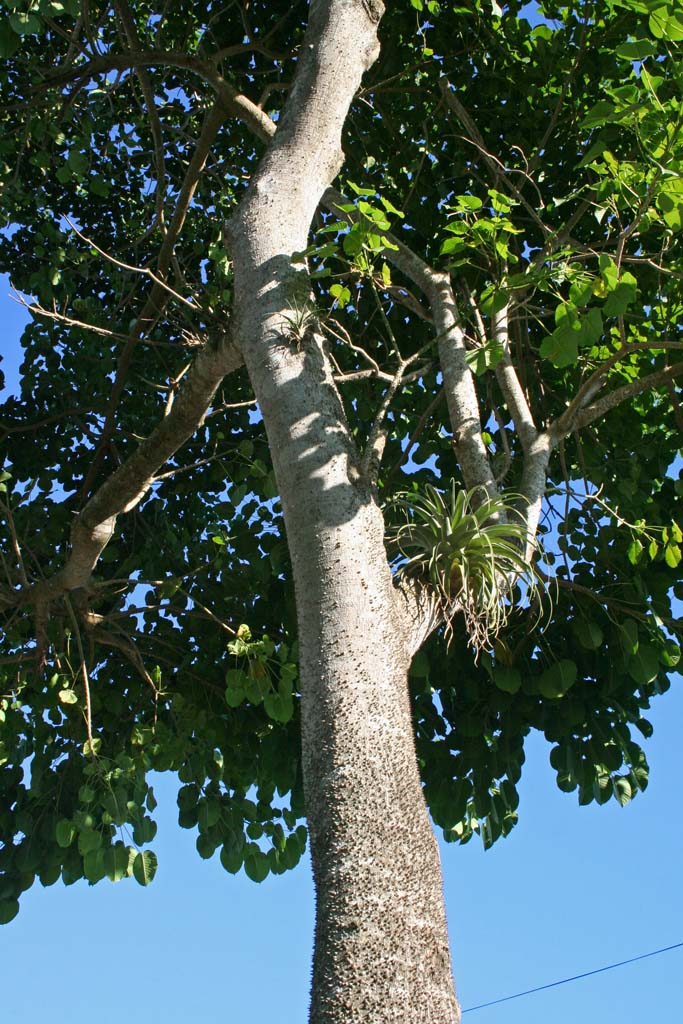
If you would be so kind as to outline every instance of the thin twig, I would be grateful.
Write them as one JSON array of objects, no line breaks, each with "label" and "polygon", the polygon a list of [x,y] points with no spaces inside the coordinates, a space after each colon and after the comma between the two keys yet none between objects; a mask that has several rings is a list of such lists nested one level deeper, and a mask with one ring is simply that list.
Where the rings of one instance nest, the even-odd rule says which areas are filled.
[{"label": "thin twig", "polygon": [[88,674],[84,652],[78,622],[68,594],[64,594],[64,601],[73,626],[76,643],[81,664],[86,707],[86,728],[90,755],[97,757],[94,746],[92,730],[92,713],[91,698]]},{"label": "thin twig", "polygon": [[[78,237],[110,263],[122,269],[148,277],[155,285],[191,309],[196,313],[202,311],[195,301],[186,298],[176,291],[162,279],[157,276],[150,268],[132,265],[120,260],[100,247],[91,239],[82,233],[68,217],[64,215],[65,221]],[[142,316],[138,320],[143,322],[146,318]]]},{"label": "thin twig", "polygon": [[24,587],[29,587],[29,582],[26,574],[22,555],[12,513],[11,506],[9,500],[0,499],[0,503],[5,513],[9,527],[13,550],[16,558],[21,582]]}]

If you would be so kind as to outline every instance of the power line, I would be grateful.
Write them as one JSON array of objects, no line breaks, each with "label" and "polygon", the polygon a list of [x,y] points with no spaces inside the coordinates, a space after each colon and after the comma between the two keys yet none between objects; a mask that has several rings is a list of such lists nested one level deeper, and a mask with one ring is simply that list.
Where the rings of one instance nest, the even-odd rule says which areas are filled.
[{"label": "power line", "polygon": [[612,964],[580,974],[510,995],[468,1008],[462,1011],[463,1014],[502,1003],[544,990],[549,989],[594,975],[669,951],[683,947],[683,941],[679,943],[665,947],[616,963]]}]

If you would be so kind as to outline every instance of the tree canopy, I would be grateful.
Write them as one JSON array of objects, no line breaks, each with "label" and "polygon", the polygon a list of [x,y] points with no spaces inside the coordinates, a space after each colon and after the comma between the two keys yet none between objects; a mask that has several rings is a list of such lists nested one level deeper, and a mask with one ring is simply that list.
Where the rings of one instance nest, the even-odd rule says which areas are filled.
[{"label": "tree canopy", "polygon": [[[671,601],[683,597],[680,378],[683,251],[683,16],[674,0],[541,1],[534,17],[520,0],[390,3],[379,27],[381,54],[363,79],[344,124],[342,170],[319,204],[306,249],[291,258],[305,269],[281,330],[293,350],[305,350],[312,329],[321,330],[352,433],[386,520],[388,557],[398,577],[429,585],[441,533],[409,569],[417,510],[446,534],[501,493],[511,522],[518,507],[533,554],[535,586],[513,583],[496,629],[476,632],[479,605],[432,630],[412,661],[410,695],[421,778],[432,817],[449,841],[467,842],[476,831],[488,846],[515,826],[525,737],[532,728],[545,733],[558,786],[584,802],[628,801],[647,785],[647,709],[678,665],[680,628]],[[197,852],[257,881],[296,866],[307,841],[300,761],[298,636],[289,552],[270,449],[250,379],[231,343],[235,286],[229,222],[276,130],[300,62],[309,5],[299,2],[40,2],[2,4],[0,141],[3,222],[0,263],[34,315],[24,333],[21,393],[0,405],[2,572],[0,587],[0,921],[12,920],[29,885],[131,876],[146,885],[155,872],[152,771],[178,774],[179,825],[197,831]],[[464,417],[449,384],[465,368],[476,403]],[[446,314],[462,328],[462,350],[443,352]],[[453,290],[443,312],[434,298],[436,278]],[[448,547],[447,597],[456,564]]]}]

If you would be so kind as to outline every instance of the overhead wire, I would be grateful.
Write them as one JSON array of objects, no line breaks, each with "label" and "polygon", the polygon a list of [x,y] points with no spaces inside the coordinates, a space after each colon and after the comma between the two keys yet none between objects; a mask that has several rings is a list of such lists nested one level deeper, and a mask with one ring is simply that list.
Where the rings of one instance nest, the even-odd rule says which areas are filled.
[{"label": "overhead wire", "polygon": [[620,967],[669,951],[683,947],[683,941],[675,944],[642,954],[638,956],[550,983],[529,989],[461,1010],[463,1014],[502,1003],[541,991],[546,990]]}]

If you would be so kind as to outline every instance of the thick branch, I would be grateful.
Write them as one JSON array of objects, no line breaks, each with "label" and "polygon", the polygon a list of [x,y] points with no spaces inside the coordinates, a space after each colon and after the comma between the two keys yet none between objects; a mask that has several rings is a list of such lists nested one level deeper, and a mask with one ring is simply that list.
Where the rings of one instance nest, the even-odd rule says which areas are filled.
[{"label": "thick branch", "polygon": [[582,410],[586,408],[605,382],[606,375],[613,366],[623,359],[635,353],[641,353],[650,349],[658,350],[669,349],[679,350],[683,349],[683,342],[658,341],[649,346],[638,343],[626,345],[606,360],[582,385],[564,413],[549,425],[548,429],[553,439],[553,444],[557,443],[575,429],[576,422]]},{"label": "thick branch", "polygon": [[673,365],[616,389],[604,396],[596,402],[584,407],[574,420],[573,429],[577,430],[589,424],[620,404],[646,391],[658,387],[671,381],[677,377],[683,376],[683,362]]},{"label": "thick branch", "polygon": [[482,428],[476,391],[471,371],[466,358],[465,336],[460,324],[452,286],[449,275],[429,270],[431,280],[428,294],[437,333],[439,356],[456,453],[467,488],[482,487],[490,497],[498,493],[488,454],[482,435]]},{"label": "thick branch", "polygon": [[520,492],[522,499],[518,506],[518,510],[525,520],[527,544],[526,555],[528,561],[532,557],[546,486],[548,465],[553,446],[549,433],[542,430],[536,437],[525,452]]},{"label": "thick branch", "polygon": [[99,55],[88,62],[65,69],[46,71],[44,83],[37,91],[52,87],[62,87],[73,82],[81,84],[114,71],[125,71],[143,67],[173,67],[187,70],[195,74],[211,86],[232,115],[238,117],[264,141],[274,132],[270,128],[272,123],[268,115],[227,82],[219,72],[211,59],[202,59],[189,54],[152,49],[141,52]]},{"label": "thick branch", "polygon": [[496,376],[524,452],[527,453],[537,438],[538,432],[531,411],[510,356],[509,341],[508,308],[507,306],[493,316],[493,337],[502,347],[503,355],[496,367]]},{"label": "thick branch", "polygon": [[[226,338],[217,349],[207,347],[200,352],[168,414],[136,450],[108,479],[96,492],[75,520],[71,532],[71,548],[66,564],[54,579],[31,589],[39,596],[55,596],[66,591],[88,586],[91,574],[102,552],[112,536],[118,515],[135,507],[154,481],[155,473],[195,432],[201,423],[212,399],[223,378],[241,365],[241,357],[231,342]],[[31,599],[31,591],[25,597]]]},{"label": "thick branch", "polygon": [[[423,291],[429,301],[438,341],[440,361],[457,456],[468,488],[481,486],[491,495],[498,493],[484,442],[476,392],[471,372],[466,359],[465,337],[460,325],[452,286],[449,275],[438,272],[392,234],[384,233],[395,249],[388,247],[383,256]],[[335,215],[353,222],[357,218],[354,213],[339,209],[348,204],[348,199],[331,187],[322,196],[322,205]]]}]

